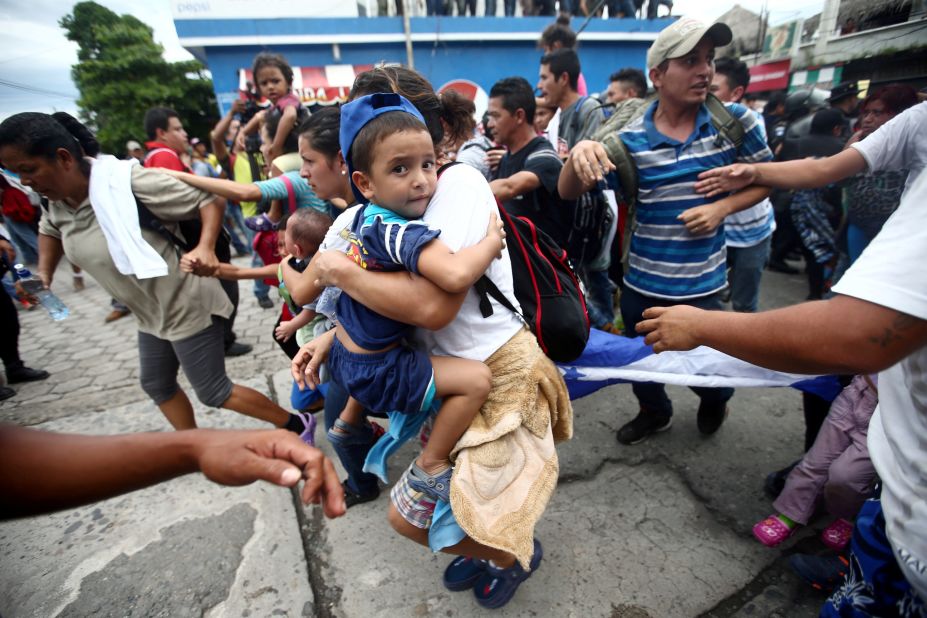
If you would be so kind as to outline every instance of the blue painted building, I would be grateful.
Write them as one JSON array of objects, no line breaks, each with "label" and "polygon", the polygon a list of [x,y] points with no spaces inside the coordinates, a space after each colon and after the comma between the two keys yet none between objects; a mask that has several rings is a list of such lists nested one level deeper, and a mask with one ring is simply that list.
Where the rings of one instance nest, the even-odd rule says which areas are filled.
[{"label": "blue painted building", "polygon": [[[262,50],[284,54],[293,67],[301,67],[293,86],[307,101],[314,98],[313,88],[329,87],[328,97],[338,97],[337,90],[349,87],[355,71],[380,62],[408,64],[405,33],[402,18],[319,18],[315,17],[269,18],[212,18],[184,19],[175,14],[175,25],[181,44],[210,69],[222,113],[227,110],[244,81],[242,69],[250,69],[254,56]],[[418,17],[409,19],[414,67],[429,79],[436,88],[452,80],[469,79],[488,92],[494,82],[504,77],[519,75],[536,84],[541,53],[536,46],[540,32],[553,21],[549,17],[483,18]],[[644,69],[646,52],[656,35],[670,20],[593,19],[579,36],[579,50],[583,73],[591,93],[606,89],[609,74],[628,65]],[[572,26],[577,29],[582,22],[577,19]]]}]

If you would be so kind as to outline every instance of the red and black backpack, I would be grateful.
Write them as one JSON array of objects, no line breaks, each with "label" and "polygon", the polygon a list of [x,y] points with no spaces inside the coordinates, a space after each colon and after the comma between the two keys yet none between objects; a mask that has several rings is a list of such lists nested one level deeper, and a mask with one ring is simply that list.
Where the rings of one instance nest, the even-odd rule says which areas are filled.
[{"label": "red and black backpack", "polygon": [[571,362],[581,355],[588,341],[590,326],[584,298],[578,279],[569,264],[566,252],[526,217],[511,216],[497,201],[506,236],[506,242],[511,260],[515,295],[523,311],[518,312],[512,303],[485,274],[473,285],[480,298],[480,309],[484,318],[492,315],[493,311],[489,297],[521,316],[535,335],[541,348],[547,356],[556,362]]}]

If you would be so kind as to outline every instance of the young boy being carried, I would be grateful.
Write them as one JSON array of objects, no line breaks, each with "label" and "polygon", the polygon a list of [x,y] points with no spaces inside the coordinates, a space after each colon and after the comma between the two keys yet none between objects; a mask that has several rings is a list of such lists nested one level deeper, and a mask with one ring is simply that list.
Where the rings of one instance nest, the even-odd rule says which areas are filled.
[{"label": "young boy being carried", "polygon": [[[301,272],[316,252],[332,222],[330,217],[312,209],[298,209],[281,222],[281,228],[278,232],[278,241],[277,250],[280,256],[288,256],[292,267]],[[310,306],[301,307],[294,304],[286,288],[281,275],[281,262],[254,268],[243,268],[230,264],[222,263],[217,273],[218,278],[233,280],[274,278],[279,282],[278,287],[280,295],[293,317],[291,321],[282,321],[275,328],[275,339],[285,342],[295,335],[297,346],[301,346],[313,338],[311,326],[319,316]]]},{"label": "young boy being carried", "polygon": [[[368,95],[343,106],[339,141],[351,174],[352,186],[359,200],[370,202],[359,209],[351,227],[349,256],[366,269],[391,271],[404,270],[421,275],[451,294],[468,290],[504,248],[504,234],[494,214],[484,240],[455,254],[437,238],[440,233],[421,221],[437,182],[434,145],[419,111],[403,97],[392,93]],[[416,414],[430,407],[434,396],[443,400],[427,445],[407,473],[409,486],[436,499],[450,503],[451,452],[485,401],[491,387],[491,374],[487,366],[477,361],[430,355],[409,348],[402,342],[412,328],[374,312],[342,293],[336,308],[338,327],[327,365],[332,376],[352,396],[328,435],[333,444],[348,443],[354,435],[365,432],[363,410]]]}]

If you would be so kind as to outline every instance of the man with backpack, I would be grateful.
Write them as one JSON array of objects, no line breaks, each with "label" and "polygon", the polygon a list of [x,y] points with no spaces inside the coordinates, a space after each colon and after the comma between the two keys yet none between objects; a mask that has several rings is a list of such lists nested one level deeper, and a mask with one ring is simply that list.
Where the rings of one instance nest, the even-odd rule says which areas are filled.
[{"label": "man with backpack", "polygon": [[[562,196],[572,198],[594,186],[606,173],[616,169],[625,201],[636,205],[620,307],[627,335],[632,336],[645,308],[685,303],[708,309],[721,309],[721,294],[726,286],[726,257],[723,218],[752,206],[768,195],[768,190],[752,188],[711,201],[696,193],[693,186],[700,172],[736,161],[763,162],[772,158],[758,121],[750,110],[737,104],[726,107],[710,94],[715,48],[732,42],[731,28],[721,22],[709,26],[691,18],[680,19],[662,31],[648,51],[647,66],[659,98],[621,129],[602,138],[605,144],[591,140],[579,143],[572,150],[558,184]],[[624,444],[636,444],[654,433],[668,429],[672,422],[672,405],[662,384],[644,383],[632,385],[641,412],[618,431],[617,439]],[[702,435],[714,434],[724,421],[733,388],[693,388],[700,399],[697,424]]]},{"label": "man with backpack", "polygon": [[545,54],[541,59],[537,87],[541,96],[549,105],[558,107],[560,111],[558,154],[565,158],[573,146],[581,140],[591,138],[605,120],[605,114],[599,101],[595,97],[581,96],[578,91],[578,82],[581,69],[579,58],[575,50],[568,48],[560,48]]},{"label": "man with backpack", "polygon": [[[601,187],[593,187],[593,191],[579,196],[572,217],[567,221],[565,249],[579,272],[588,291],[588,308],[592,325],[607,331],[613,331],[614,309],[612,295],[615,288],[608,277],[608,254],[607,249],[609,230],[615,219]],[[537,88],[547,103],[560,108],[558,154],[565,158],[576,143],[593,137],[605,120],[605,111],[600,101],[595,97],[581,96],[578,91],[578,81],[581,70],[579,58],[574,49],[562,48],[548,53],[541,58]]]},{"label": "man with backpack", "polygon": [[[181,161],[180,154],[186,151],[189,145],[187,134],[177,112],[169,108],[155,107],[150,109],[145,113],[144,124],[149,141],[145,144],[148,151],[144,163],[144,167],[161,168],[191,172],[190,168]],[[239,299],[238,282],[221,280],[221,284],[233,307],[233,311],[229,319],[222,319],[225,347],[225,355],[231,357],[244,355],[252,351],[252,346],[236,341],[236,335],[233,330]],[[231,253],[227,239],[221,236],[216,245],[216,254],[221,263],[230,263]]]}]

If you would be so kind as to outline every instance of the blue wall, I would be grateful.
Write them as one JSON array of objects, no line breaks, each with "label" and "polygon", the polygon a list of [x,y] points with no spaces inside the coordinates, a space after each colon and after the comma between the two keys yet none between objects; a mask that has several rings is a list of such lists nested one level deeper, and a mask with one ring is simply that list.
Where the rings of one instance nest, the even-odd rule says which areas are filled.
[{"label": "blue wall", "polygon": [[[258,20],[177,20],[175,24],[182,43],[209,66],[220,105],[227,110],[229,99],[238,90],[238,69],[249,66],[257,52],[269,50],[283,54],[293,66],[321,66],[329,64],[373,64],[381,61],[406,63],[405,42],[340,42],[340,60],[335,59],[331,42],[277,44],[273,39],[286,36],[321,36],[327,41],[348,35],[402,35],[402,20],[397,18],[319,19],[293,19]],[[537,36],[552,20],[548,18],[414,18],[410,20],[413,36],[437,32],[444,36],[476,34],[481,40],[416,41],[413,45],[415,67],[437,87],[454,79],[470,79],[489,91],[494,82],[504,77],[519,75],[536,84],[541,53],[536,46]],[[597,20],[590,21],[584,35],[607,40],[585,40],[581,35],[579,51],[583,71],[590,93],[605,90],[609,74],[630,65],[644,70],[646,53],[653,35],[671,22],[667,20]],[[209,44],[218,37],[235,37],[236,45]],[[574,20],[573,27],[578,28],[582,21]],[[504,40],[491,40],[492,35]]]}]

